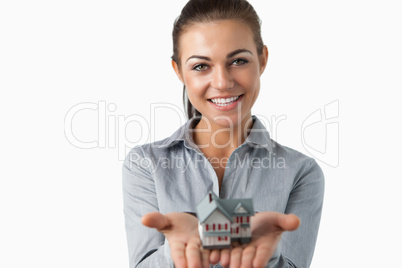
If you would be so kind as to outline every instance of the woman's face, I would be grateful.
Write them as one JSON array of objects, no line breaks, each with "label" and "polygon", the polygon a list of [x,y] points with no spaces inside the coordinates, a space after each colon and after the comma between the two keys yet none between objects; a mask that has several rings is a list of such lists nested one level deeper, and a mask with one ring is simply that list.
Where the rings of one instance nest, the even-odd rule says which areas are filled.
[{"label": "woman's face", "polygon": [[262,56],[258,55],[252,32],[248,25],[240,22],[228,20],[218,22],[204,23],[198,23],[187,29],[180,38],[179,47],[181,67],[180,69],[173,60],[173,66],[177,74],[186,87],[189,100],[196,109],[213,124],[225,127],[232,127],[251,118],[251,109],[257,98],[260,87],[260,77],[266,65],[268,54],[266,46]]}]

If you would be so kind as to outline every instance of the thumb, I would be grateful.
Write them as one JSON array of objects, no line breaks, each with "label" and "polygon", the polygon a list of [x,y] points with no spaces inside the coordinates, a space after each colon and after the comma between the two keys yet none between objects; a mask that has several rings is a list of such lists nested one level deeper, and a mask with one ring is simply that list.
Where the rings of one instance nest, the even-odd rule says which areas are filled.
[{"label": "thumb", "polygon": [[141,219],[142,224],[148,227],[158,229],[156,230],[161,231],[165,229],[169,226],[169,223],[167,217],[162,214],[158,212],[152,212],[143,216]]},{"label": "thumb", "polygon": [[296,215],[292,214],[287,214],[289,215],[284,214],[281,214],[278,219],[279,224],[281,227],[282,228],[287,231],[292,231],[296,230],[299,226],[300,224],[300,220]]},{"label": "thumb", "polygon": [[283,213],[267,211],[268,212],[260,212],[253,217],[256,217],[252,219],[252,224],[253,226],[255,221],[256,222],[258,227],[259,226],[270,226],[274,227],[275,226],[281,230],[284,231],[292,231],[296,230],[299,226],[300,224],[300,220],[296,215],[292,214],[283,214]]}]

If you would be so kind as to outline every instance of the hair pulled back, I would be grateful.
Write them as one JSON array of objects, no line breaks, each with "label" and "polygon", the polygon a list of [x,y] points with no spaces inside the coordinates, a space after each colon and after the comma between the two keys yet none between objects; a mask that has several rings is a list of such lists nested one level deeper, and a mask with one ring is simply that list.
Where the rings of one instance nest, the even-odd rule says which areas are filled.
[{"label": "hair pulled back", "polygon": [[[187,28],[197,23],[215,22],[222,20],[235,20],[247,24],[253,32],[254,39],[257,49],[257,54],[262,55],[264,46],[261,34],[261,22],[257,14],[252,5],[245,0],[189,0],[182,10],[180,16],[175,20],[172,34],[173,40],[173,53],[172,58],[177,64],[180,69],[181,67],[179,52],[179,44],[180,38]],[[186,111],[188,119],[195,117],[200,117],[201,113],[195,109],[189,100],[184,85],[183,92],[183,99],[184,107]]]}]

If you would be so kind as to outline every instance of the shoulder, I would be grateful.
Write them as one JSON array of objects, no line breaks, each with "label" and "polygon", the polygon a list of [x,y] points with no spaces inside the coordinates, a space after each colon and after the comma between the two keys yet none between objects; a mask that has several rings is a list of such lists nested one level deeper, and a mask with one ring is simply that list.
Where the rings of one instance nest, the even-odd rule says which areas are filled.
[{"label": "shoulder", "polygon": [[[148,185],[149,187],[153,187],[158,169],[157,168],[167,161],[172,161],[172,156],[176,154],[172,151],[179,146],[179,143],[168,146],[164,146],[164,140],[144,144],[142,145],[138,145],[132,148],[126,156],[121,166],[122,170],[123,185],[127,189],[136,185],[139,187],[144,187],[144,185]],[[166,168],[162,171],[166,172]]]},{"label": "shoulder", "polygon": [[291,162],[298,165],[308,162],[315,161],[312,157],[308,156],[301,152],[297,150],[281,144],[271,139],[272,148],[272,152],[275,156],[284,158],[290,162]]},{"label": "shoulder", "polygon": [[271,140],[272,144],[272,150],[274,157],[283,161],[285,165],[287,170],[292,170],[296,175],[295,179],[297,181],[308,176],[313,180],[324,181],[324,175],[322,170],[320,166],[315,159],[299,151],[289,147],[282,145],[275,141]]},{"label": "shoulder", "polygon": [[133,162],[153,160],[162,157],[167,157],[172,154],[172,153],[183,145],[183,141],[177,140],[172,142],[170,137],[155,142],[138,145],[132,148],[126,156],[124,162],[127,163],[131,163]]},{"label": "shoulder", "polygon": [[184,151],[184,147],[192,147],[193,142],[192,141],[191,133],[190,129],[195,122],[196,121],[191,119],[179,128],[170,136],[164,139],[136,146],[130,150],[130,151],[126,156],[125,162],[130,161],[130,159],[137,159],[142,158],[150,159],[165,158],[174,157],[181,154],[180,151]]}]

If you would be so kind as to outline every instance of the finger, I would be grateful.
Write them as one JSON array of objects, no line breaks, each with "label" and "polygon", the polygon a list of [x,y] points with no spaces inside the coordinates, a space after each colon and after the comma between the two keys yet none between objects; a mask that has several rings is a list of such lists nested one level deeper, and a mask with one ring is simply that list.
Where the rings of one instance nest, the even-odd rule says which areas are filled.
[{"label": "finger", "polygon": [[255,256],[256,251],[255,247],[250,245],[243,249],[241,260],[241,268],[246,268],[253,267],[252,264],[253,260]]},{"label": "finger", "polygon": [[230,249],[222,249],[220,253],[220,264],[225,267],[229,266],[230,262]]},{"label": "finger", "polygon": [[252,267],[266,267],[266,266],[268,263],[274,252],[274,247],[267,245],[260,245],[256,250],[254,259]]},{"label": "finger", "polygon": [[210,257],[209,259],[210,263],[215,264],[219,262],[220,258],[220,250],[215,249],[211,251]]},{"label": "finger", "polygon": [[193,240],[194,241],[189,241],[189,242],[186,247],[185,252],[186,250],[186,258],[188,266],[194,268],[201,268],[202,261],[201,259],[201,255],[200,244]]},{"label": "finger", "polygon": [[209,263],[210,265],[209,258],[210,254],[210,250],[202,249],[202,247],[200,247],[202,250],[202,255],[201,253],[202,261],[202,267],[204,268],[208,268],[210,267]]},{"label": "finger", "polygon": [[240,267],[241,261],[242,248],[240,247],[234,247],[236,248],[232,248],[230,255],[230,267],[232,268],[236,268]]},{"label": "finger", "polygon": [[158,212],[152,212],[143,216],[141,220],[142,224],[146,226],[151,228],[155,228],[159,231],[161,231],[165,229],[169,226],[169,222],[167,217],[162,214]]},{"label": "finger", "polygon": [[185,244],[177,241],[175,242],[173,242],[170,244],[171,252],[172,259],[174,263],[176,268],[187,268],[187,263],[185,253]]}]

